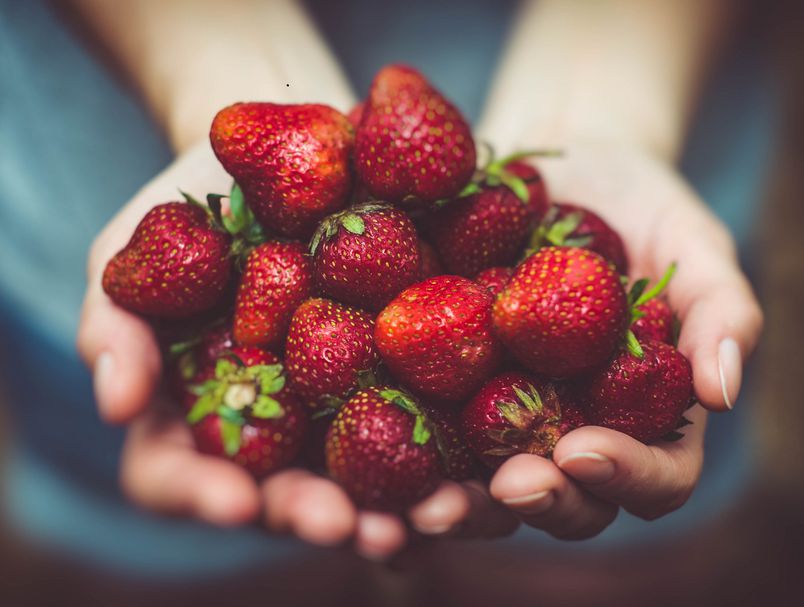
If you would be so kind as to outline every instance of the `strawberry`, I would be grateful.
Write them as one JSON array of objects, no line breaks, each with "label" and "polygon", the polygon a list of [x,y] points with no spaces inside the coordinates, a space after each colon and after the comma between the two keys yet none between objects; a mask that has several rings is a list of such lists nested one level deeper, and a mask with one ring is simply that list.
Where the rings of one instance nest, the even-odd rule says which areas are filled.
[{"label": "strawberry", "polygon": [[445,273],[440,259],[433,246],[427,240],[419,239],[419,249],[421,262],[420,269],[420,274],[421,280],[435,276],[441,275]]},{"label": "strawberry", "polygon": [[456,196],[470,179],[475,168],[476,152],[470,128],[458,110],[416,70],[402,65],[390,65],[381,69],[375,77],[363,110],[363,115],[355,137],[355,160],[357,174],[374,197],[407,207],[415,206]]},{"label": "strawberry", "polygon": [[303,244],[295,242],[268,241],[253,249],[248,255],[237,294],[234,315],[234,338],[238,343],[246,345],[258,345],[273,349],[280,348],[288,329],[293,311],[312,293],[313,281],[312,263]]},{"label": "strawberry", "polygon": [[231,237],[216,225],[209,211],[194,203],[171,202],[154,206],[144,217],[137,226],[128,244],[109,261],[104,270],[102,284],[104,290],[116,304],[130,311],[152,317],[183,318],[210,309],[219,301],[227,286],[231,272],[230,249]]},{"label": "strawberry", "polygon": [[499,266],[489,268],[481,272],[475,277],[474,281],[478,284],[487,288],[494,298],[504,289],[514,272],[513,268],[507,267],[500,267]]},{"label": "strawberry", "polygon": [[197,448],[203,453],[227,457],[245,468],[258,478],[288,464],[296,455],[302,446],[307,425],[307,418],[301,405],[286,387],[282,366],[274,355],[256,348],[235,348],[219,357],[209,371],[203,370],[198,378],[204,380],[192,387],[197,399],[187,416],[192,428]]},{"label": "strawberry", "polygon": [[314,298],[304,302],[293,314],[286,344],[285,362],[292,389],[306,403],[317,407],[337,405],[362,383],[370,382],[379,363],[379,356],[373,342],[374,320],[368,313],[325,299]]},{"label": "strawberry", "polygon": [[358,102],[351,108],[347,115],[347,117],[350,123],[355,130],[359,127],[361,121],[363,116],[365,104],[364,102]]},{"label": "strawberry", "polygon": [[419,279],[421,259],[415,226],[405,213],[387,204],[365,203],[347,209],[325,219],[314,234],[310,247],[314,260],[313,264],[316,284],[321,294],[341,302],[378,312],[406,287]]},{"label": "strawberry", "polygon": [[358,392],[340,408],[327,434],[325,451],[328,473],[341,484],[361,508],[401,512],[434,491],[440,480],[438,450],[431,425],[414,399],[399,390],[388,388],[369,388]]},{"label": "strawberry", "polygon": [[585,248],[596,252],[613,263],[620,274],[628,274],[628,261],[623,242],[619,234],[599,216],[590,210],[579,206],[567,203],[554,203],[539,226],[533,231],[529,245],[530,252],[537,250],[542,246],[569,246]]},{"label": "strawberry", "polygon": [[540,221],[544,216],[550,206],[548,193],[545,182],[538,170],[530,164],[521,160],[514,159],[509,161],[504,165],[504,169],[511,175],[520,179],[525,183],[528,192],[527,203],[533,216],[536,221]]},{"label": "strawberry", "polygon": [[[549,458],[559,438],[580,424],[579,409],[568,400],[565,391],[552,382],[517,372],[509,372],[497,376],[488,381],[464,408],[461,417],[463,433],[467,444],[479,459],[492,468],[498,467],[509,457],[518,453],[529,453]],[[566,420],[565,409],[572,411]]]},{"label": "strawberry", "polygon": [[445,275],[428,279],[406,289],[379,314],[376,321],[375,342],[385,363],[397,378],[412,389],[428,398],[455,401],[468,397],[495,371],[501,359],[502,349],[492,330],[491,313],[491,296],[486,289],[463,277]]},{"label": "strawberry", "polygon": [[674,317],[671,309],[663,298],[652,298],[638,308],[644,314],[633,322],[631,329],[639,342],[651,339],[670,344],[674,344]]},{"label": "strawberry", "polygon": [[328,106],[316,104],[284,105],[269,103],[237,103],[221,110],[214,118],[210,133],[212,148],[226,171],[232,175],[242,189],[247,203],[263,226],[284,236],[299,238],[308,238],[321,218],[345,206],[352,184],[350,157],[353,147],[353,130],[346,116]]},{"label": "strawberry", "polygon": [[671,345],[651,339],[640,342],[643,357],[636,356],[626,348],[621,348],[615,357],[606,365],[592,373],[585,381],[582,389],[587,415],[590,423],[623,432],[642,442],[649,443],[672,433],[685,422],[682,415],[694,400],[692,369],[688,360]]},{"label": "strawberry", "polygon": [[533,372],[552,377],[569,377],[589,371],[605,362],[612,354],[623,337],[630,320],[626,294],[617,273],[605,259],[590,250],[567,247],[548,247],[540,250],[521,264],[493,304],[494,329],[520,363]]},{"label": "strawberry", "polygon": [[439,468],[443,477],[456,481],[467,480],[475,476],[477,465],[474,455],[465,442],[462,435],[460,419],[457,411],[447,409],[423,402],[420,406],[432,424],[440,454],[439,463]]}]

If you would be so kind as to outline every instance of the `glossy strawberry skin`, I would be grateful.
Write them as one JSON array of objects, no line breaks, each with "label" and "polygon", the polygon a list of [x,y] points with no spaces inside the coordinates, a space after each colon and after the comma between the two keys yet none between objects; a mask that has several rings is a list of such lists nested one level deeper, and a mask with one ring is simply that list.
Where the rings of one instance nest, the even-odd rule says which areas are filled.
[{"label": "glossy strawberry skin", "polygon": [[592,240],[583,247],[596,252],[613,263],[620,274],[627,275],[629,267],[628,260],[624,245],[619,233],[615,230],[597,214],[590,210],[580,206],[568,203],[555,203],[554,205],[558,210],[557,219],[561,219],[573,213],[580,213],[582,218],[576,229],[570,234],[568,238],[583,238],[587,237]]},{"label": "glossy strawberry skin", "polygon": [[470,128],[458,110],[424,79],[422,75],[412,68],[400,65],[390,65],[380,70],[372,83],[361,121],[356,133],[355,150],[356,169],[360,178],[374,197],[407,207],[456,196],[472,176],[476,162],[476,152]]},{"label": "glossy strawberry skin", "polygon": [[344,488],[360,507],[388,511],[403,511],[434,491],[441,478],[439,471],[439,456],[435,438],[431,437],[424,445],[414,443],[413,436],[415,417],[381,396],[378,389],[370,388],[358,392],[341,407],[329,429],[326,442],[326,459],[328,472]]},{"label": "glossy strawberry skin", "polygon": [[[335,234],[331,237],[323,236],[315,250],[313,263],[316,286],[320,294],[340,302],[373,311],[379,311],[406,287],[420,279],[421,261],[418,236],[414,224],[404,212],[391,206],[370,204],[352,207],[362,221],[364,230],[361,234],[352,233],[342,225],[337,225]],[[373,208],[377,209],[360,213],[360,209]]]},{"label": "glossy strawberry skin", "polygon": [[528,205],[524,203],[507,187],[486,188],[473,195],[452,200],[442,209],[433,215],[428,224],[428,235],[438,252],[448,272],[471,278],[475,277],[479,272],[490,267],[513,264],[521,255],[534,223],[534,216]]},{"label": "glossy strawberry skin", "polygon": [[504,289],[514,272],[513,268],[508,267],[496,266],[484,270],[477,275],[474,280],[478,284],[484,287],[495,297]]},{"label": "glossy strawberry skin", "polygon": [[533,372],[550,377],[570,377],[587,372],[604,363],[613,353],[624,334],[628,318],[626,295],[618,274],[606,260],[592,251],[569,247],[548,247],[540,250],[521,264],[494,303],[493,312],[495,331],[520,363]]},{"label": "glossy strawberry skin", "polygon": [[306,405],[315,407],[327,405],[332,398],[343,399],[353,390],[357,388],[359,375],[365,372],[374,371],[379,363],[379,356],[373,341],[374,321],[371,315],[363,311],[321,298],[313,298],[304,302],[293,314],[286,344],[285,363],[292,389]]},{"label": "glossy strawberry skin", "polygon": [[420,270],[420,280],[440,275],[445,274],[443,266],[434,247],[427,241],[420,239],[419,243],[420,257],[421,261]]},{"label": "glossy strawberry skin", "polygon": [[294,238],[308,238],[321,218],[345,206],[352,185],[350,158],[353,147],[353,128],[346,117],[331,107],[317,104],[283,105],[268,103],[237,103],[221,110],[213,120],[210,135],[213,150],[226,171],[234,177],[243,191],[247,203],[266,230]]},{"label": "glossy strawberry skin", "polygon": [[237,294],[234,317],[234,339],[242,345],[257,345],[272,349],[280,349],[286,335],[292,314],[299,305],[313,293],[313,278],[312,263],[303,244],[296,242],[269,241],[253,249],[248,255]]},{"label": "glossy strawberry skin", "polygon": [[529,194],[528,206],[535,221],[540,221],[547,211],[550,205],[549,196],[545,182],[540,173],[536,168],[524,161],[517,160],[508,163],[505,167],[506,171],[524,180],[526,184]]},{"label": "glossy strawberry skin", "polygon": [[102,280],[103,289],[116,304],[130,311],[147,316],[171,318],[187,317],[213,307],[225,291],[232,270],[229,255],[231,240],[226,233],[213,227],[209,216],[204,209],[188,203],[170,202],[153,207],[138,224],[128,244],[107,263]]},{"label": "glossy strawberry skin", "polygon": [[587,414],[590,423],[622,432],[645,443],[650,443],[675,430],[684,412],[692,403],[694,398],[692,368],[688,360],[671,345],[653,340],[647,340],[640,343],[645,356],[641,360],[623,348],[610,363],[594,373],[586,380],[584,392]]},{"label": "glossy strawberry skin", "polygon": [[460,400],[472,394],[498,367],[502,353],[501,345],[491,329],[491,296],[486,289],[465,278],[446,275],[428,279],[406,289],[379,314],[376,321],[375,342],[385,363],[399,380],[428,399]]},{"label": "glossy strawberry skin", "polygon": [[660,298],[654,298],[639,306],[639,310],[645,314],[631,325],[631,330],[640,342],[651,339],[663,342],[669,344],[673,344],[673,328],[674,320],[672,310],[664,299]]}]

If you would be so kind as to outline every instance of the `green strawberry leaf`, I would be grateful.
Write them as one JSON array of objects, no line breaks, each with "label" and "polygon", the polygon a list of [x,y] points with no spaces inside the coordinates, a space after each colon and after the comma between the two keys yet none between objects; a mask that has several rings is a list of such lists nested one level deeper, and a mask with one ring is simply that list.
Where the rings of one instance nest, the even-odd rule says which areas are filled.
[{"label": "green strawberry leaf", "polygon": [[533,413],[540,414],[543,408],[543,404],[540,396],[537,390],[532,385],[528,384],[529,393],[527,393],[516,386],[513,386],[513,390],[520,402],[522,402],[529,411]]},{"label": "green strawberry leaf", "polygon": [[208,393],[198,398],[189,412],[186,417],[187,422],[191,424],[196,424],[208,415],[214,412],[219,401],[215,397],[214,393]]},{"label": "green strawberry leaf", "polygon": [[517,427],[522,427],[526,422],[525,417],[520,406],[516,404],[504,401],[497,401],[495,404],[500,413],[508,422]]},{"label": "green strawberry leaf", "polygon": [[201,202],[190,194],[180,189],[178,190],[187,203],[191,204],[200,208],[201,208],[207,212],[209,212],[209,208],[201,203]]},{"label": "green strawberry leaf", "polygon": [[233,362],[225,358],[220,358],[216,361],[215,372],[215,377],[220,380],[224,379],[226,377],[235,371],[236,367]]},{"label": "green strawberry leaf", "polygon": [[279,375],[267,381],[260,380],[260,392],[264,395],[275,394],[281,391],[284,387],[286,383],[286,377]]},{"label": "green strawberry leaf", "polygon": [[221,436],[225,452],[229,457],[233,457],[239,452],[241,444],[241,433],[242,425],[223,418],[221,418],[220,425]]},{"label": "green strawberry leaf", "polygon": [[593,239],[593,235],[587,235],[579,237],[568,238],[564,240],[564,246],[568,247],[581,248],[586,248],[592,243]]},{"label": "green strawberry leaf", "polygon": [[641,294],[635,301],[633,305],[638,307],[657,296],[663,291],[675,273],[678,265],[673,261],[668,267],[661,279],[649,290]]},{"label": "green strawberry leaf", "polygon": [[413,433],[413,442],[419,445],[423,445],[428,442],[432,434],[427,419],[422,415],[416,415]]},{"label": "green strawberry leaf", "polygon": [[244,195],[239,185],[235,181],[230,192],[230,208],[231,214],[234,219],[239,225],[244,227],[248,219],[248,212],[249,210],[245,203]]},{"label": "green strawberry leaf", "polygon": [[328,406],[321,409],[317,410],[311,414],[310,419],[313,420],[317,420],[337,413],[337,409],[343,403],[342,399],[335,407]]},{"label": "green strawberry leaf", "polygon": [[523,179],[510,173],[503,171],[500,175],[500,181],[514,193],[520,201],[526,204],[530,201],[530,193]]},{"label": "green strawberry leaf", "polygon": [[180,375],[183,380],[188,381],[194,377],[198,371],[196,357],[192,352],[187,352],[178,359],[177,364]]},{"label": "green strawberry leaf", "polygon": [[279,402],[271,397],[263,394],[258,396],[256,401],[252,407],[252,416],[262,419],[275,419],[283,416],[284,412]]},{"label": "green strawberry leaf", "polygon": [[[469,182],[459,193],[457,197],[460,198],[466,197],[474,194],[480,192],[480,185],[475,182]],[[446,199],[444,200],[447,202],[450,200]]]},{"label": "green strawberry leaf", "polygon": [[546,235],[547,241],[556,246],[565,246],[565,242],[568,236],[577,229],[583,219],[583,214],[580,212],[572,212],[551,225]]},{"label": "green strawberry leaf", "polygon": [[210,379],[205,381],[200,384],[194,384],[189,386],[188,389],[189,392],[197,396],[202,396],[206,394],[214,391],[220,387],[221,383],[216,379]]},{"label": "green strawberry leaf", "polygon": [[418,405],[412,397],[402,391],[393,389],[387,389],[380,392],[381,396],[388,401],[398,406],[409,413],[416,415],[420,415]]},{"label": "green strawberry leaf", "polygon": [[241,426],[245,424],[245,419],[242,414],[242,413],[227,406],[222,404],[221,404],[216,407],[215,412],[222,418],[232,423],[240,424]]},{"label": "green strawberry leaf", "polygon": [[354,213],[348,213],[341,218],[341,225],[349,232],[358,235],[362,235],[365,231],[365,224],[362,218],[358,215]]},{"label": "green strawberry leaf", "polygon": [[626,333],[626,346],[630,353],[634,356],[640,359],[644,359],[645,356],[642,348],[633,332],[629,329]]},{"label": "green strawberry leaf", "polygon": [[325,229],[323,229],[320,226],[314,233],[309,246],[309,250],[311,255],[315,255],[318,247],[321,241],[324,236]]},{"label": "green strawberry leaf", "polygon": [[201,342],[201,336],[198,336],[191,339],[171,344],[168,349],[169,358],[172,360],[190,351]]},{"label": "green strawberry leaf", "polygon": [[639,299],[642,294],[647,286],[649,282],[647,278],[643,278],[636,281],[633,285],[628,293],[628,304],[633,307],[635,302]]}]

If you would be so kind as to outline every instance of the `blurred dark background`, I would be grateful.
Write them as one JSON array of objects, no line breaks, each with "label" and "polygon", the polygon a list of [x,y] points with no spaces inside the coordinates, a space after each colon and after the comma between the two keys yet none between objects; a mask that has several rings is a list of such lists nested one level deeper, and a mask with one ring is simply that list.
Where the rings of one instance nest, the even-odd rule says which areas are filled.
[{"label": "blurred dark background", "polygon": [[[804,318],[804,151],[804,8],[799,1],[758,2],[741,35],[757,53],[768,84],[778,91],[778,129],[761,198],[759,221],[752,229],[751,256],[743,261],[750,270],[766,314],[766,328],[753,364],[750,400],[749,423],[757,460],[752,483],[733,504],[711,503],[712,510],[720,513],[711,525],[669,538],[584,552],[556,547],[542,551],[519,545],[476,542],[421,542],[388,566],[361,561],[348,550],[310,552],[307,558],[259,569],[244,569],[225,579],[207,578],[181,581],[142,579],[77,562],[70,555],[17,536],[13,530],[0,526],[0,604],[12,606],[61,604],[102,605],[211,605],[251,603],[343,605],[534,605],[798,605],[802,603],[804,554],[804,413],[798,380],[803,366]],[[0,406],[0,445],[7,445],[9,432],[6,412]]]}]

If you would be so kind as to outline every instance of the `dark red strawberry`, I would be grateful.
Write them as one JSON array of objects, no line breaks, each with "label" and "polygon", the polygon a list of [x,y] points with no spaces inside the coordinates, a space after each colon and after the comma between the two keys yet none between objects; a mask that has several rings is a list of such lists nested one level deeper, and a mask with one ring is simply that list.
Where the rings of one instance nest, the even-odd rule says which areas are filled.
[{"label": "dark red strawberry", "polygon": [[493,314],[495,331],[521,364],[533,372],[552,377],[569,377],[589,371],[602,364],[610,357],[623,338],[630,320],[626,294],[618,274],[604,258],[590,250],[567,247],[548,247],[540,250],[521,264],[494,303]]},{"label": "dark red strawberry", "polygon": [[525,183],[528,194],[528,205],[535,220],[540,221],[548,210],[550,205],[548,191],[544,180],[538,170],[530,164],[522,160],[511,160],[503,167],[509,174],[519,178]]},{"label": "dark red strawberry", "polygon": [[680,425],[684,411],[692,404],[694,398],[692,369],[688,360],[672,346],[655,340],[647,340],[640,343],[644,356],[640,358],[624,348],[606,365],[592,374],[586,381],[582,391],[587,416],[590,423],[619,431],[645,443],[654,441],[676,430]]},{"label": "dark red strawberry", "polygon": [[213,366],[200,371],[191,390],[197,398],[187,416],[192,428],[197,447],[201,452],[229,458],[259,477],[271,472],[289,463],[296,455],[302,446],[307,425],[307,417],[301,405],[286,387],[282,367],[275,355],[252,347],[236,347],[217,359]]},{"label": "dark red strawberry", "polygon": [[103,289],[116,304],[130,311],[148,316],[177,318],[190,316],[213,307],[225,291],[231,272],[230,250],[231,238],[225,231],[216,227],[210,213],[199,205],[179,202],[170,202],[153,207],[139,223],[127,245],[108,262],[103,275]]},{"label": "dark red strawberry", "polygon": [[477,470],[477,463],[473,454],[466,444],[462,434],[460,417],[457,411],[422,402],[420,406],[432,423],[440,453],[439,464],[442,476],[455,481],[463,481],[475,477]]},{"label": "dark red strawberry", "polygon": [[481,272],[475,277],[474,281],[478,284],[487,288],[494,298],[504,289],[514,272],[513,268],[507,267],[498,267],[489,268]]},{"label": "dark red strawberry", "polygon": [[559,388],[552,382],[516,372],[509,372],[497,376],[488,381],[462,411],[462,429],[467,444],[479,459],[491,468],[496,468],[513,455],[520,453],[529,453],[549,458],[560,437],[574,427],[562,418],[566,399],[560,396]]},{"label": "dark red strawberry", "polygon": [[377,203],[365,203],[347,209],[325,219],[318,228],[311,242],[310,249],[314,257],[313,263],[316,285],[321,294],[341,302],[374,311],[380,310],[406,287],[419,280],[421,259],[415,226],[404,212],[387,204]]},{"label": "dark red strawberry", "polygon": [[421,273],[420,271],[421,280],[435,276],[441,275],[445,273],[441,262],[433,246],[425,240],[419,239],[419,245],[421,264]]},{"label": "dark red strawberry", "polygon": [[643,315],[633,322],[631,329],[636,337],[640,342],[651,339],[670,344],[674,342],[673,330],[674,326],[674,317],[671,309],[663,298],[652,298],[638,308]]},{"label": "dark red strawberry", "polygon": [[358,176],[374,197],[408,207],[456,196],[468,182],[475,170],[476,152],[470,128],[458,110],[427,82],[421,74],[412,68],[400,65],[389,65],[380,70],[372,83],[355,140],[355,157]]},{"label": "dark red strawberry", "polygon": [[501,360],[501,345],[491,329],[491,296],[486,289],[465,278],[446,275],[431,278],[410,287],[404,291],[381,312],[376,321],[375,342],[385,363],[396,377],[406,385],[427,398],[455,401],[468,397],[495,371]]},{"label": "dark red strawberry", "polygon": [[304,302],[293,314],[286,344],[285,363],[293,390],[305,403],[314,406],[336,406],[361,384],[370,383],[379,363],[379,356],[373,341],[374,322],[372,316],[366,312],[324,299],[314,298]]},{"label": "dark red strawberry", "polygon": [[359,102],[354,105],[348,113],[347,117],[350,123],[355,130],[358,128],[363,116],[364,109],[365,105],[364,102]]},{"label": "dark red strawberry", "polygon": [[440,481],[439,454],[432,426],[413,398],[398,390],[387,388],[370,388],[358,392],[341,407],[328,432],[326,443],[326,461],[329,474],[342,485],[359,506],[363,508],[401,512],[431,493]]},{"label": "dark red strawberry", "polygon": [[628,274],[628,261],[623,242],[619,234],[599,216],[590,210],[579,206],[567,203],[554,203],[545,216],[540,226],[534,230],[529,245],[531,252],[543,246],[569,246],[585,248],[596,252],[613,263],[620,274]]},{"label": "dark red strawberry", "polygon": [[322,218],[344,206],[351,190],[352,181],[350,158],[353,146],[353,129],[346,116],[328,106],[316,104],[284,105],[269,103],[238,103],[222,109],[213,120],[210,135],[213,150],[223,166],[235,179],[242,189],[247,203],[265,229],[290,237],[307,238]]},{"label": "dark red strawberry", "polygon": [[234,318],[234,337],[238,343],[276,349],[281,347],[294,311],[312,293],[313,279],[312,263],[303,244],[296,242],[269,241],[253,249],[248,255],[237,294]]}]

